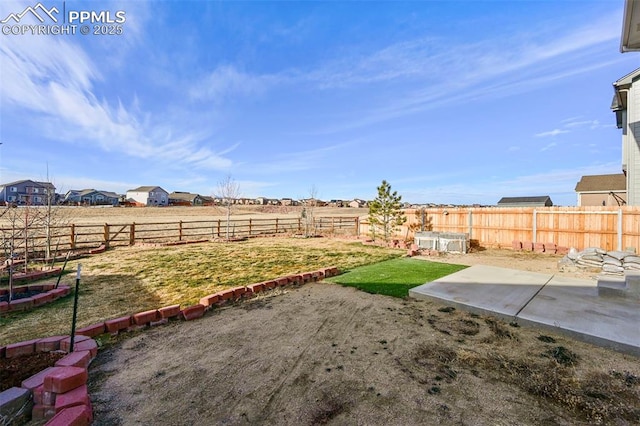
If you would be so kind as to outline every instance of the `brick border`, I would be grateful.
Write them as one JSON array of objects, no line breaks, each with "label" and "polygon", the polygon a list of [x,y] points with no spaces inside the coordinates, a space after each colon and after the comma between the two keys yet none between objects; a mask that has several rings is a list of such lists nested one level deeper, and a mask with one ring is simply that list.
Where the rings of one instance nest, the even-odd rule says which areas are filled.
[{"label": "brick border", "polygon": [[97,356],[98,346],[93,337],[108,333],[115,335],[124,332],[166,324],[171,319],[178,319],[188,321],[201,318],[213,307],[254,297],[259,293],[286,286],[318,281],[340,274],[338,267],[328,267],[313,271],[280,277],[272,280],[227,289],[202,297],[200,303],[180,309],[180,305],[171,305],[109,320],[78,329],[74,342],[74,352],[69,354],[70,336],[55,336],[15,343],[0,347],[0,357],[9,358],[25,354],[61,350],[68,354],[56,362],[55,366],[47,368],[23,381],[21,388],[11,388],[0,393],[0,406],[21,405],[16,415],[26,407],[19,403],[25,398],[25,392],[29,392],[26,404],[31,404],[31,418],[35,420],[48,420],[45,426],[62,425],[90,424],[94,418],[89,396],[87,392],[88,368],[91,361]]},{"label": "brick border", "polygon": [[[65,356],[57,361],[53,367],[49,367],[22,381],[21,386],[10,388],[0,393],[0,405],[5,411],[10,424],[21,424],[30,420],[48,420],[47,425],[89,425],[92,420],[92,409],[86,385],[88,378],[88,366],[97,354],[97,344],[93,339],[83,338],[82,345],[78,343],[74,352],[68,353],[68,343],[71,336],[56,336],[17,343],[6,346],[2,352],[3,357],[9,358],[30,353],[56,351],[67,352]],[[76,412],[83,414],[79,417]]]},{"label": "brick border", "polygon": [[[31,284],[29,285],[18,286],[13,289],[14,294],[25,293],[31,291],[39,291],[40,293],[30,297],[13,300],[9,302],[0,302],[0,312],[6,312],[25,311],[33,309],[52,302],[60,298],[68,296],[71,292],[70,286],[60,284],[56,290],[55,284]],[[0,295],[8,294],[9,290],[4,288],[0,290]]]}]

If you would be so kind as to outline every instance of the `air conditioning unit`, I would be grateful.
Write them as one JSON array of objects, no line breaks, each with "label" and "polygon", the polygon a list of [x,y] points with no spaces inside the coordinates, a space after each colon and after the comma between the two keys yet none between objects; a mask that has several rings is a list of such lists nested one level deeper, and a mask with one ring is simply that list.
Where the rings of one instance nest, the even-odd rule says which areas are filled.
[{"label": "air conditioning unit", "polygon": [[467,253],[469,248],[469,235],[465,233],[459,233],[437,232],[427,231],[429,232],[417,232],[415,235],[415,244],[421,249],[436,250],[441,252],[462,253]]},{"label": "air conditioning unit", "polygon": [[416,232],[414,239],[416,245],[421,249],[438,250],[438,232],[422,231],[424,232]]}]

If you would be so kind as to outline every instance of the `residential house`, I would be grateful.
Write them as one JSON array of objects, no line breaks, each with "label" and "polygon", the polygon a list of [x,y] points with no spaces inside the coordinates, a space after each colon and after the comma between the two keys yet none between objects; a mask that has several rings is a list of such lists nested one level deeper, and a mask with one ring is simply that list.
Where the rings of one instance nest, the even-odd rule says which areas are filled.
[{"label": "residential house", "polygon": [[134,189],[128,190],[126,196],[128,200],[133,200],[137,205],[152,206],[168,206],[169,195],[167,191],[158,186],[142,186]]},{"label": "residential house", "polygon": [[293,198],[283,198],[280,200],[280,204],[284,206],[297,206],[298,204],[298,202],[297,201],[292,199]]},{"label": "residential house", "polygon": [[617,127],[622,130],[622,171],[626,177],[626,200],[628,205],[640,205],[640,82],[640,67],[634,71],[614,82],[614,96],[611,107],[615,114]]},{"label": "residential house", "polygon": [[[622,130],[622,171],[626,178],[626,200],[628,205],[640,205],[640,81],[640,67],[613,83],[614,95],[611,107],[616,116],[617,127]],[[637,0],[625,0],[622,23],[622,33],[620,47],[621,52],[631,52],[640,51],[640,11]]]},{"label": "residential house", "polygon": [[254,204],[259,205],[280,205],[280,200],[263,197],[257,197],[254,202]]},{"label": "residential house", "polygon": [[21,180],[0,185],[0,203],[4,204],[23,205],[31,205],[35,206],[42,205],[47,205],[50,201],[55,203],[55,186],[48,182],[40,182],[29,180]]},{"label": "residential house", "polygon": [[621,173],[619,174],[593,175],[582,176],[575,189],[577,195],[577,206],[617,206],[626,204],[626,176]]},{"label": "residential house", "polygon": [[622,52],[640,51],[640,9],[638,6],[637,0],[625,0],[623,15],[622,35],[621,39],[620,50]]},{"label": "residential house", "polygon": [[364,200],[359,199],[355,199],[348,203],[348,206],[352,208],[360,208],[367,207],[367,202]]},{"label": "residential house", "polygon": [[505,197],[501,198],[498,202],[498,207],[548,207],[553,206],[552,201],[549,196],[528,196],[526,197]]},{"label": "residential house", "polygon": [[200,197],[202,201],[202,205],[205,206],[213,206],[215,203],[215,198],[211,196],[205,196],[201,195]]},{"label": "residential house", "polygon": [[327,205],[327,202],[314,198],[306,198],[308,199],[303,199],[299,200],[299,204],[305,206],[323,207]]},{"label": "residential house", "polygon": [[120,196],[113,192],[91,189],[84,189],[82,190],[71,190],[66,193],[63,199],[64,204],[91,205],[118,205],[120,200]]},{"label": "residential house", "polygon": [[186,192],[175,191],[168,195],[169,203],[171,205],[199,206],[203,205],[204,201],[202,197],[198,194]]}]

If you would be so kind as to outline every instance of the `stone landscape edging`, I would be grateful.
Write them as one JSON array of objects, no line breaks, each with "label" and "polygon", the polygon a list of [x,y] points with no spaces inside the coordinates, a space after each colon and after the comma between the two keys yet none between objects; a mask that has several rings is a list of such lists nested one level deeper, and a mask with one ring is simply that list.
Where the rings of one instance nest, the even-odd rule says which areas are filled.
[{"label": "stone landscape edging", "polygon": [[12,407],[17,407],[15,420],[20,420],[31,403],[31,419],[48,419],[46,426],[90,425],[93,419],[93,412],[86,384],[88,380],[88,366],[97,355],[98,345],[93,338],[106,333],[116,335],[122,332],[140,330],[155,326],[166,324],[173,318],[188,321],[203,317],[206,312],[217,306],[254,297],[259,293],[281,287],[319,281],[340,274],[338,267],[329,267],[310,272],[288,275],[271,280],[227,289],[202,297],[198,304],[188,306],[182,309],[176,304],[108,320],[78,329],[74,341],[74,352],[69,353],[71,336],[56,336],[15,343],[0,347],[0,358],[7,358],[39,352],[64,351],[67,355],[50,367],[23,381],[20,387],[13,387],[0,393],[0,414]]},{"label": "stone landscape edging", "polygon": [[[15,287],[13,290],[13,294],[18,294],[33,291],[39,291],[38,294],[29,297],[0,302],[0,313],[30,310],[54,301],[70,294],[70,286],[64,285],[60,285],[56,288],[56,284],[32,284]],[[7,294],[10,292],[6,289],[0,289],[0,294]]]}]

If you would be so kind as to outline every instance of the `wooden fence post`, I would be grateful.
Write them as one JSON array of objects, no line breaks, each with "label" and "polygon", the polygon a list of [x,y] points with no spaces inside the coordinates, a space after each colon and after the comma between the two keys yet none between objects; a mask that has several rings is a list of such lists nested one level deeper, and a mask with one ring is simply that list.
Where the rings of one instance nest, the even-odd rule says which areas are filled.
[{"label": "wooden fence post", "polygon": [[276,218],[275,221],[275,234],[279,233],[278,232],[278,218]]},{"label": "wooden fence post", "polygon": [[301,218],[299,216],[298,221],[298,232],[301,232],[302,228],[301,222]]},{"label": "wooden fence post", "polygon": [[221,221],[222,220],[218,219],[217,226],[217,235],[218,239],[220,237],[221,225]]},{"label": "wooden fence post", "polygon": [[251,236],[252,232],[252,220],[253,219],[249,218],[249,237]]},{"label": "wooden fence post", "polygon": [[75,228],[75,224],[71,224],[70,229],[71,233],[70,238],[70,247],[72,250],[76,248],[76,239]]},{"label": "wooden fence post", "polygon": [[104,225],[103,238],[105,247],[107,248],[109,247],[110,229],[108,224],[106,222]]},{"label": "wooden fence post", "polygon": [[623,232],[623,214],[622,209],[618,209],[617,216],[617,250],[622,252],[623,248],[623,238],[622,240]]},{"label": "wooden fence post", "polygon": [[183,237],[183,223],[181,219],[179,222],[179,231],[178,240],[181,241],[182,241]]},{"label": "wooden fence post", "polygon": [[355,219],[355,233],[356,237],[359,237],[360,235],[359,219],[357,216]]},{"label": "wooden fence post", "polygon": [[131,246],[135,245],[135,222],[130,225],[130,226],[129,245]]}]

